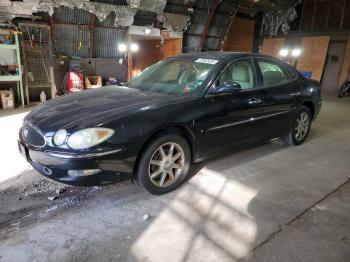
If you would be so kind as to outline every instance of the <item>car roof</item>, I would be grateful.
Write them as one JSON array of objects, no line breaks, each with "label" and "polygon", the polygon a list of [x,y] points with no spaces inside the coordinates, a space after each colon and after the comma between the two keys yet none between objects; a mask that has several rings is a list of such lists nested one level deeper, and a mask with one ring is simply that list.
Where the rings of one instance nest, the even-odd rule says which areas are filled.
[{"label": "car roof", "polygon": [[176,58],[196,59],[200,58],[221,60],[230,57],[230,58],[249,57],[262,57],[279,60],[274,57],[269,56],[255,53],[242,52],[238,52],[218,51],[212,51],[210,52],[206,52],[190,53],[186,53],[173,57]]}]

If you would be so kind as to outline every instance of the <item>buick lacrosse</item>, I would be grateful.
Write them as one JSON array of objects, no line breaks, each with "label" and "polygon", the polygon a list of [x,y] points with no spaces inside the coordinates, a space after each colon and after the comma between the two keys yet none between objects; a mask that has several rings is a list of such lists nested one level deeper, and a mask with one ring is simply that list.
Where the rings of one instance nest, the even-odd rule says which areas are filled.
[{"label": "buick lacrosse", "polygon": [[290,65],[275,58],[256,54],[223,52],[209,52],[205,53],[185,54],[161,61],[151,66],[123,86],[110,86],[67,95],[53,99],[34,108],[25,118],[19,136],[19,150],[29,163],[39,172],[47,177],[64,183],[76,185],[100,185],[131,178],[136,181],[152,194],[163,194],[175,189],[183,182],[192,164],[213,156],[220,152],[249,143],[280,137],[289,145],[300,145],[305,141],[309,133],[312,122],[316,117],[321,107],[321,92],[319,83],[313,80],[307,79]]}]

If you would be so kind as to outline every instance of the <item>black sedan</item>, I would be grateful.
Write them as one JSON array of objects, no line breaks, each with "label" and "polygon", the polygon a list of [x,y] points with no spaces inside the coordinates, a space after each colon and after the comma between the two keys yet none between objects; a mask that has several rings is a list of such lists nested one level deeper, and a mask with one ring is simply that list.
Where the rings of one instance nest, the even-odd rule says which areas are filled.
[{"label": "black sedan", "polygon": [[175,189],[183,182],[192,164],[213,156],[219,152],[237,147],[243,144],[281,137],[287,144],[296,145],[302,144],[308,136],[312,121],[316,118],[321,106],[321,92],[319,83],[305,78],[291,66],[275,58],[249,53],[210,52],[206,53],[186,54],[164,60],[148,68],[124,86],[109,86],[56,98],[36,107],[25,119],[19,135],[19,150],[33,167],[43,175],[64,183],[76,185],[99,185],[132,178],[153,194],[163,194]]}]

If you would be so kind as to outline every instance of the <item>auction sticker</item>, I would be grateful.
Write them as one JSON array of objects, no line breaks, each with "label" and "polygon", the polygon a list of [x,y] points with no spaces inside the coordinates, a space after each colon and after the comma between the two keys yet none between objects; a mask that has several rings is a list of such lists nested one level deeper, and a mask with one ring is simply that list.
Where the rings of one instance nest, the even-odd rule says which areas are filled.
[{"label": "auction sticker", "polygon": [[217,61],[219,60],[210,59],[200,58],[198,59],[194,62],[200,63],[213,64],[213,65],[219,62]]}]

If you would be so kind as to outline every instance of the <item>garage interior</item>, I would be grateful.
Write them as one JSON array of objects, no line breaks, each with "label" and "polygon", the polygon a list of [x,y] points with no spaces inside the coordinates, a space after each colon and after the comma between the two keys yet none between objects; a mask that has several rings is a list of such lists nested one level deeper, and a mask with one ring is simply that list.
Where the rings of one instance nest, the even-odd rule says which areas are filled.
[{"label": "garage interior", "polygon": [[[0,151],[0,261],[258,261],[350,261],[350,122],[347,114],[350,110],[350,97],[339,98],[338,93],[342,84],[350,78],[350,0],[94,0],[26,0],[18,1],[2,0],[0,4]],[[190,180],[172,193],[160,196],[152,196],[131,181],[106,186],[76,187],[55,182],[40,175],[24,160],[18,151],[18,133],[24,117],[37,105],[66,93],[71,83],[77,81],[77,88],[86,89],[123,84],[154,63],[182,53],[194,53],[208,51],[253,52],[277,57],[291,64],[306,76],[322,83],[323,106],[306,143],[297,147],[287,147],[278,139],[246,147],[197,164],[192,167]]]}]

